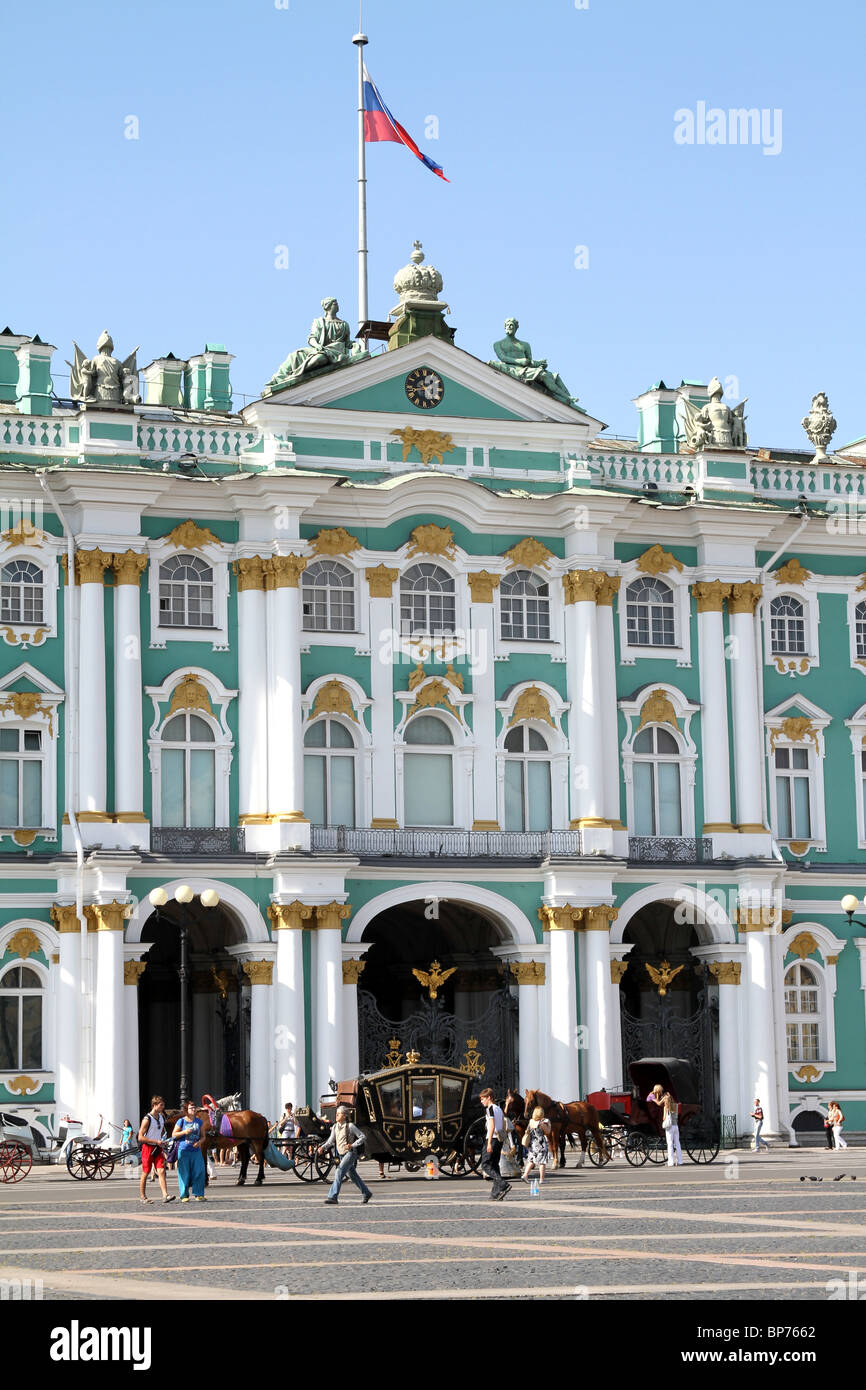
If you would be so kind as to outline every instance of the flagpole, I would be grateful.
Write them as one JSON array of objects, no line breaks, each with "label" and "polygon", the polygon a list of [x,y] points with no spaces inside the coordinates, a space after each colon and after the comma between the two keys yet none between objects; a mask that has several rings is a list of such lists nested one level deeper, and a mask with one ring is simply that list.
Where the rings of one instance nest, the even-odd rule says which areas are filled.
[{"label": "flagpole", "polygon": [[364,65],[363,48],[368,44],[368,37],[360,31],[352,39],[358,50],[358,309],[359,327],[368,319],[367,240],[365,136],[364,119]]}]

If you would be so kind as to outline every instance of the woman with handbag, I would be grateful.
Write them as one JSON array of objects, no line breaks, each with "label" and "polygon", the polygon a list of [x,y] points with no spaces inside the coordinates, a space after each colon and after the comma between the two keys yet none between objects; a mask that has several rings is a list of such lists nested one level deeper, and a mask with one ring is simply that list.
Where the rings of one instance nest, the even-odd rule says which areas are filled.
[{"label": "woman with handbag", "polygon": [[667,1149],[667,1166],[682,1166],[683,1162],[680,1144],[678,1121],[678,1108],[677,1103],[669,1092],[664,1092],[659,1103],[663,1112],[662,1127],[666,1137]]},{"label": "woman with handbag", "polygon": [[834,1100],[829,1103],[828,1110],[828,1120],[830,1121],[836,1149],[848,1148],[846,1141],[842,1138],[842,1126],[845,1118],[837,1101]]},{"label": "woman with handbag", "polygon": [[546,1177],[546,1168],[550,1161],[549,1137],[551,1132],[550,1122],[545,1118],[543,1107],[535,1106],[523,1138],[523,1144],[528,1154],[521,1180],[528,1181],[530,1170],[536,1166],[539,1171],[540,1186],[544,1184]]},{"label": "woman with handbag", "polygon": [[184,1107],[185,1112],[177,1122],[172,1132],[172,1139],[178,1141],[177,1165],[178,1185],[182,1204],[190,1200],[190,1187],[196,1201],[207,1201],[204,1193],[206,1173],[202,1147],[203,1121],[196,1116],[195,1101],[189,1100]]}]

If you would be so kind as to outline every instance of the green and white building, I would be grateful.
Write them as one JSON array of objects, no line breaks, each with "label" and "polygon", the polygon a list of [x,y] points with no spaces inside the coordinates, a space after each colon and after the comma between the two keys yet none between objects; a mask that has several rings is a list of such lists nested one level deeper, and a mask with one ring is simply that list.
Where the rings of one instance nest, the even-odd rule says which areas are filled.
[{"label": "green and white building", "polygon": [[[866,1130],[866,928],[842,913],[840,898],[866,892],[866,580],[858,514],[866,489],[866,445],[795,453],[726,442],[708,387],[655,385],[637,398],[639,441],[608,439],[601,422],[519,371],[502,371],[458,348],[441,314],[407,313],[402,292],[394,331],[368,324],[367,352],[307,372],[234,411],[226,350],[156,359],[119,399],[65,399],[51,387],[52,345],[7,329],[0,337],[0,1106],[49,1125],[63,1115],[135,1121],[154,1089],[175,1100],[178,1070],[178,923],[189,928],[193,1093],[242,1090],[245,1102],[274,1118],[285,1100],[315,1104],[330,1082],[417,1051],[423,1060],[455,1060],[480,1076],[570,1099],[622,1083],[628,1061],[642,1055],[688,1056],[700,1072],[704,1103],[746,1131],[758,1095],[770,1130],[795,1142],[839,1098],[851,1129]],[[169,903],[156,914],[148,894],[161,888]]]}]

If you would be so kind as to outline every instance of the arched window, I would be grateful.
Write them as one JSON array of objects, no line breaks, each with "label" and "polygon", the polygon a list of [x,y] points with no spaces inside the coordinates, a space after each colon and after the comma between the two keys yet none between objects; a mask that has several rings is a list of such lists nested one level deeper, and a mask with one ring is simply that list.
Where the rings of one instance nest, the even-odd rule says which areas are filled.
[{"label": "arched window", "polygon": [[680,748],[674,736],[660,727],[651,726],[638,733],[633,742],[634,763],[633,768],[634,794],[634,834],[639,837],[677,837],[682,835],[682,809],[681,768],[678,759]]},{"label": "arched window", "polygon": [[355,601],[354,576],[348,568],[331,559],[323,559],[312,564],[302,573],[302,605],[304,630],[342,632],[355,631]]},{"label": "arched window", "polygon": [[34,970],[25,966],[13,966],[0,976],[0,1071],[17,1070],[26,1071],[42,1069],[42,1010],[43,992],[40,978]]},{"label": "arched window", "polygon": [[788,1062],[813,1062],[820,1059],[820,983],[815,972],[807,964],[799,963],[789,967],[784,976],[785,1013]]},{"label": "arched window", "polygon": [[316,720],[306,731],[304,738],[304,807],[307,818],[314,826],[341,826],[355,828],[355,746],[351,733],[338,719],[322,718]]},{"label": "arched window", "polygon": [[20,623],[41,624],[44,620],[43,589],[43,574],[38,566],[21,558],[6,563],[0,572],[0,621],[7,623]]},{"label": "arched window", "polygon": [[444,746],[453,745],[453,738],[450,730],[444,721],[433,715],[417,715],[408,723],[403,740],[414,750],[404,754],[404,817],[406,826],[421,827],[452,826],[454,819],[453,770],[453,753],[442,751]]},{"label": "arched window", "polygon": [[528,570],[519,569],[503,577],[500,586],[501,635],[503,639],[520,640],[550,640],[549,586],[546,582]]},{"label": "arched window", "polygon": [[676,645],[674,597],[671,587],[657,578],[643,577],[628,585],[626,592],[627,635],[629,645],[636,646],[667,647]]},{"label": "arched window", "polygon": [[0,728],[0,827],[38,828],[42,826],[44,757],[43,750],[43,730],[20,727]]},{"label": "arched window", "polygon": [[456,623],[455,581],[440,567],[432,563],[422,562],[410,567],[401,577],[401,630],[404,635],[424,634],[431,637],[453,633]]},{"label": "arched window", "polygon": [[772,599],[770,605],[771,637],[771,649],[773,654],[786,655],[805,654],[806,648],[804,604],[792,595],[781,595]]},{"label": "arched window", "polygon": [[856,605],[855,612],[855,633],[856,653],[857,659],[866,658],[866,602],[861,602]]},{"label": "arched window", "polygon": [[166,827],[212,827],[216,825],[215,812],[216,800],[215,737],[210,725],[200,716],[188,712],[178,714],[168,720],[161,734],[161,826]]},{"label": "arched window", "polygon": [[175,627],[210,628],[214,626],[214,577],[212,568],[200,557],[189,555],[177,555],[170,557],[159,565],[159,621],[161,625]]},{"label": "arched window", "polygon": [[507,733],[504,742],[506,752],[505,771],[504,830],[509,831],[545,831],[551,829],[551,768],[547,742],[541,733],[525,725],[518,725]]}]

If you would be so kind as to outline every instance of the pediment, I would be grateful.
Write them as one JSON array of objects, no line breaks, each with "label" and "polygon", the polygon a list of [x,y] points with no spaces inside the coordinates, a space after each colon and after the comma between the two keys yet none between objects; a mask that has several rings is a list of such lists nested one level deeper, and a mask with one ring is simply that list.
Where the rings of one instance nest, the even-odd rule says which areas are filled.
[{"label": "pediment", "polygon": [[46,695],[63,697],[64,691],[45,675],[29,663],[24,662],[0,678],[0,692],[11,690],[16,684],[28,686],[33,690]]}]

